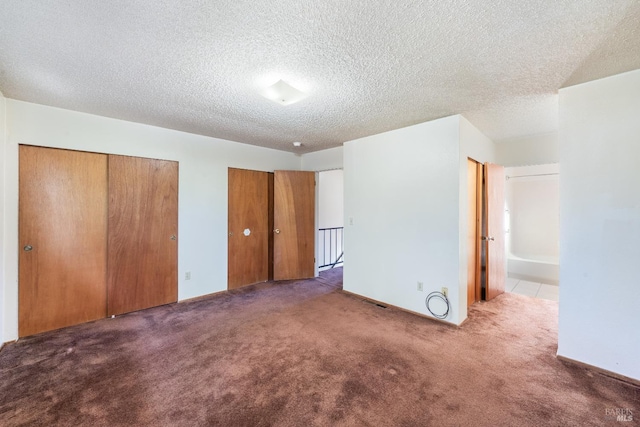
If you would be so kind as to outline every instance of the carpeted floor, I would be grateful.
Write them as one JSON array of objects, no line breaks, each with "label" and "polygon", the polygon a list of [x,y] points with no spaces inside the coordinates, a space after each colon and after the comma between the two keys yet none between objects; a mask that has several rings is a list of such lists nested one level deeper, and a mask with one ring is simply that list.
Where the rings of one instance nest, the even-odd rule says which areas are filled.
[{"label": "carpeted floor", "polygon": [[[507,293],[490,302],[473,305],[467,322],[458,329],[391,308],[384,309],[341,292],[341,269],[335,269],[314,280],[261,284],[204,299],[155,308],[34,336],[6,346],[0,353],[0,425],[173,426],[217,425],[222,426],[546,426],[636,425],[640,417],[639,388],[563,362],[555,358],[557,338],[557,303]],[[618,422],[613,414],[617,408],[632,410],[634,422]]]}]

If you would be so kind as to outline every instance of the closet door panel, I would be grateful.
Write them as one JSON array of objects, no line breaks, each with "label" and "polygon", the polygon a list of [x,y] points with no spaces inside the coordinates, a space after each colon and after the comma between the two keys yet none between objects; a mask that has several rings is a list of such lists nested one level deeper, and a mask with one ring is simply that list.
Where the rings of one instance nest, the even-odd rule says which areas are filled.
[{"label": "closet door panel", "polygon": [[19,336],[24,336],[103,318],[106,314],[107,224],[107,155],[30,146],[20,146],[19,153]]},{"label": "closet door panel", "polygon": [[133,157],[109,155],[108,263],[108,315],[115,315],[170,303],[177,301],[177,245],[178,223],[178,162]]},{"label": "closet door panel", "polygon": [[269,269],[270,239],[272,232],[270,225],[270,174],[266,172],[229,168],[228,173],[228,289],[232,289],[269,280]]},{"label": "closet door panel", "polygon": [[315,271],[315,192],[315,173],[302,171],[275,171],[274,176],[274,256],[274,280],[287,280],[309,278],[314,277]]},{"label": "closet door panel", "polygon": [[504,213],[504,196],[505,178],[504,167],[495,164],[485,163],[484,167],[485,191],[485,227],[487,235],[485,240],[486,250],[486,284],[485,299],[490,300],[505,292],[505,284],[507,273],[506,269]]}]

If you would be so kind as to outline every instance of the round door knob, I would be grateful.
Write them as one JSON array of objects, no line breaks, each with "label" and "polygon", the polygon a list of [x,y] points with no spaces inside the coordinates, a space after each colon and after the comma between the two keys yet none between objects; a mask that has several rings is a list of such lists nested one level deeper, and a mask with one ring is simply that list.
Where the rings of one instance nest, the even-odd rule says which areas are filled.
[{"label": "round door knob", "polygon": [[176,240],[176,235],[173,235],[169,238],[174,241]]},{"label": "round door knob", "polygon": [[274,233],[276,234],[280,234],[280,230],[278,229],[274,229]]},{"label": "round door knob", "polygon": [[34,248],[30,245],[25,245],[23,249],[28,252],[28,251],[32,251],[33,249]]}]

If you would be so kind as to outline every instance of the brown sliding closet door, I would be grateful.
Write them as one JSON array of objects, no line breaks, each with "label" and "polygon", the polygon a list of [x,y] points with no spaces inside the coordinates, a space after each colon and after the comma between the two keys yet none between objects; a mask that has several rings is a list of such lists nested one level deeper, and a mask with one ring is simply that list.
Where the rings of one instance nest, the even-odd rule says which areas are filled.
[{"label": "brown sliding closet door", "polygon": [[108,260],[108,315],[115,315],[169,303],[177,301],[178,166],[178,162],[132,157],[110,155],[109,159]]},{"label": "brown sliding closet door", "polygon": [[19,146],[19,337],[25,336],[106,317],[107,232],[107,155],[29,146]]}]

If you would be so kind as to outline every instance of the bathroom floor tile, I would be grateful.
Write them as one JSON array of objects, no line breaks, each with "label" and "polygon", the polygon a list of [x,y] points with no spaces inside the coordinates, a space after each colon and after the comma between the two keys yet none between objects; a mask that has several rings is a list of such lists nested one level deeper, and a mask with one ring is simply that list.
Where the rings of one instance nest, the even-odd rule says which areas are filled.
[{"label": "bathroom floor tile", "polygon": [[514,291],[513,290],[520,280],[519,279],[511,278],[508,277],[505,282],[505,291],[510,292]]},{"label": "bathroom floor tile", "polygon": [[512,291],[514,293],[527,296],[536,297],[541,285],[540,283],[531,282],[523,280],[520,280],[519,282]]},{"label": "bathroom floor tile", "polygon": [[540,288],[537,295],[537,298],[545,299],[555,301],[559,301],[559,287],[557,286],[545,284],[541,284]]},{"label": "bathroom floor tile", "polygon": [[559,285],[552,285],[544,283],[540,283],[517,279],[515,278],[507,277],[505,281],[505,291],[536,298],[549,300],[559,302]]},{"label": "bathroom floor tile", "polygon": [[559,293],[559,287],[555,285],[543,284],[540,285],[539,293],[548,293],[558,295]]}]

